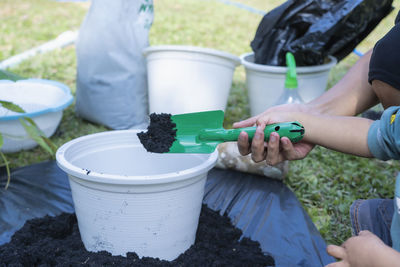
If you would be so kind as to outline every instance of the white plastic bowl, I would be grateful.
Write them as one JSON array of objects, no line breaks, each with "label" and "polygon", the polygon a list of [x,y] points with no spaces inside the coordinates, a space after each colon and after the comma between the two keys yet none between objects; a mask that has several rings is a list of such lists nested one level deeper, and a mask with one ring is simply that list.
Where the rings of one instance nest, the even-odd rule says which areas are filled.
[{"label": "white plastic bowl", "polygon": [[195,112],[211,110],[225,110],[232,83],[233,75],[235,69],[240,63],[239,57],[218,50],[189,46],[165,45],[163,46],[153,46],[146,48],[143,52],[146,58],[148,75],[149,105],[149,109],[150,113],[166,113],[175,114]]},{"label": "white plastic bowl", "polygon": [[0,100],[9,101],[18,105],[26,111],[26,113],[19,113],[13,112],[0,106],[0,133],[3,135],[4,143],[1,151],[5,153],[17,152],[23,149],[29,149],[34,147],[38,144],[31,139],[19,121],[23,117],[29,117],[33,119],[38,126],[44,133],[48,137],[54,134],[62,117],[63,110],[72,103],[73,99],[69,88],[65,85],[61,83],[53,81],[41,79],[28,79],[15,82],[8,80],[0,80]]},{"label": "white plastic bowl", "polygon": [[[287,67],[263,65],[254,63],[254,53],[247,53],[240,56],[242,65],[245,67],[246,75],[246,85],[248,93],[251,115],[254,116],[259,114],[275,104],[280,96],[283,92],[285,79],[286,75]],[[330,70],[335,66],[337,62],[336,58],[329,56],[329,62],[321,65],[311,66],[301,66],[296,68],[298,81],[299,94],[306,103],[323,94],[325,92],[329,76]]]},{"label": "white plastic bowl", "polygon": [[202,202],[207,172],[215,165],[218,155],[217,151],[211,154],[164,154],[150,153],[145,150],[137,137],[138,130],[123,130],[121,131],[112,131],[84,136],[73,140],[60,147],[56,154],[57,162],[60,168],[68,174],[81,237],[86,249],[93,252],[105,250],[114,255],[121,255],[125,256],[127,252],[135,252],[140,256],[156,257],[167,260],[173,260],[188,249],[194,243]]}]

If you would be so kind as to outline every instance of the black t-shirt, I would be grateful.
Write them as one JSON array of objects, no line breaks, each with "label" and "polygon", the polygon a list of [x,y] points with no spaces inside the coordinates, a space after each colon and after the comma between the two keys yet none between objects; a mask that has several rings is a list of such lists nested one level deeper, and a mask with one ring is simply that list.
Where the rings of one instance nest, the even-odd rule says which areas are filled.
[{"label": "black t-shirt", "polygon": [[368,79],[370,83],[374,80],[379,80],[386,83],[399,90],[400,90],[400,11],[397,16],[395,21],[395,25],[382,39],[377,42],[373,50],[370,62],[369,69],[369,77]]}]

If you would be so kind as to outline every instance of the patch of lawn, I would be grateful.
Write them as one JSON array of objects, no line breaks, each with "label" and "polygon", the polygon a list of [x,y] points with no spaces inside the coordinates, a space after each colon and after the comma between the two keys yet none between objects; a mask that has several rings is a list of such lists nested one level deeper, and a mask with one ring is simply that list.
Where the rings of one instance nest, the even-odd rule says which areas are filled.
[{"label": "patch of lawn", "polygon": [[[358,198],[370,198],[393,197],[394,177],[400,166],[398,161],[383,162],[378,160],[358,158],[317,147],[303,160],[291,162],[289,174],[285,182],[295,193],[325,239],[330,243],[339,244],[351,236],[348,210],[352,202]],[[150,32],[150,45],[170,44],[191,45],[212,48],[229,52],[238,56],[251,50],[250,45],[262,16],[215,0],[154,0],[154,23]],[[1,31],[0,46],[0,61],[53,38],[64,31],[78,29],[89,7],[89,3],[63,3],[46,0],[4,0],[0,2]],[[66,84],[75,92],[76,61],[74,45],[66,48],[37,56],[10,70],[22,76],[55,80]],[[60,127],[50,139],[58,146],[76,137],[107,130],[105,127],[83,120],[76,116],[73,104],[65,111]],[[230,127],[233,122],[246,118],[250,115],[248,103],[244,69],[240,66],[236,70],[226,112],[225,126]],[[394,1],[396,9],[356,48],[362,52],[368,51],[392,26],[400,5],[399,1]],[[40,148],[7,155],[12,167],[18,167],[50,159],[49,155]],[[328,88],[337,82],[359,58],[352,53],[332,69]],[[285,1],[245,0],[234,0],[261,10],[268,11]]]},{"label": "patch of lawn", "polygon": [[399,170],[399,163],[395,161],[382,162],[381,160],[361,158],[331,151],[321,147],[317,147],[304,160],[290,162],[290,170],[286,182],[294,192],[312,218],[317,227],[326,240],[331,243],[339,244],[351,236],[350,227],[349,208],[353,201],[357,199],[378,198],[392,198],[394,191],[394,179],[396,174]]},{"label": "patch of lawn", "polygon": [[60,34],[65,31],[78,29],[89,5],[88,3],[76,3],[58,2],[51,0],[36,0],[28,1],[2,0],[0,3],[0,19],[1,17],[0,30],[1,35],[0,42],[0,60],[2,60],[41,44],[55,38]]}]

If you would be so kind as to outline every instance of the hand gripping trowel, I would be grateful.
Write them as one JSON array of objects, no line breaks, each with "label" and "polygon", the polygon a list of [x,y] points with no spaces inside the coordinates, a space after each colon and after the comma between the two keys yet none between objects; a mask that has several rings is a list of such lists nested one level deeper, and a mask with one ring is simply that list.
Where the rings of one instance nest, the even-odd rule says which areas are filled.
[{"label": "hand gripping trowel", "polygon": [[[223,129],[224,113],[221,109],[215,111],[209,111],[174,115],[164,114],[158,115],[153,113],[150,116],[151,121],[147,132],[137,133],[140,140],[148,152],[169,153],[212,153],[220,143],[230,141],[237,141],[239,134],[244,130],[248,135],[250,141],[254,136],[257,127],[251,127],[232,129]],[[297,122],[285,122],[283,123],[271,124],[266,126],[264,131],[265,141],[269,141],[269,137],[272,132],[277,132],[280,137],[287,137],[294,143],[300,141],[303,137],[305,131],[303,126]]]}]

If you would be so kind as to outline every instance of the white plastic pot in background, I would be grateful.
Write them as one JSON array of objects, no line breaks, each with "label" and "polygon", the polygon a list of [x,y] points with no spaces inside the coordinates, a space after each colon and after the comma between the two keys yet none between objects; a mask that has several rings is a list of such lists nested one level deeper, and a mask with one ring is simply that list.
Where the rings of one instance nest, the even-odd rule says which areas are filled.
[{"label": "white plastic pot in background", "polygon": [[[254,53],[248,53],[241,55],[241,63],[245,67],[246,75],[246,86],[248,91],[248,95],[251,114],[253,116],[257,115],[274,105],[282,93],[283,91],[287,67],[273,66],[258,64],[254,64]],[[330,70],[335,66],[337,62],[336,58],[329,56],[329,61],[325,64],[313,66],[302,66],[296,68],[300,95],[305,102],[308,102],[323,94],[325,92],[329,76]]]},{"label": "white plastic pot in background", "polygon": [[20,80],[16,82],[8,80],[0,80],[0,100],[11,102],[21,107],[27,113],[17,113],[0,106],[0,132],[5,140],[1,151],[5,153],[10,153],[19,151],[23,149],[29,149],[34,147],[38,144],[31,139],[18,119],[25,117],[29,117],[33,119],[37,125],[47,137],[52,136],[56,130],[62,118],[63,110],[72,103],[73,97],[68,87],[61,83],[53,81],[41,79],[29,79],[25,80]]},{"label": "white plastic pot in background", "polygon": [[212,110],[225,110],[232,82],[234,70],[240,63],[239,57],[218,50],[188,46],[168,45],[163,46],[154,46],[146,48],[143,52],[146,58],[148,75],[149,105],[149,109],[150,113],[167,113],[176,114],[203,111]]},{"label": "white plastic pot in background", "polygon": [[142,146],[137,137],[138,130],[125,130],[123,131],[112,131],[84,136],[73,140],[60,147],[56,154],[57,163],[69,176],[74,205],[81,237],[86,249],[93,252],[105,250],[115,255],[124,255],[128,252],[136,252],[140,257],[145,256],[169,260],[173,260],[188,249],[194,243],[202,202],[207,172],[215,165],[218,155],[217,151],[211,154],[168,154],[149,153]]}]

